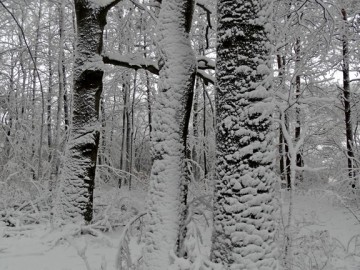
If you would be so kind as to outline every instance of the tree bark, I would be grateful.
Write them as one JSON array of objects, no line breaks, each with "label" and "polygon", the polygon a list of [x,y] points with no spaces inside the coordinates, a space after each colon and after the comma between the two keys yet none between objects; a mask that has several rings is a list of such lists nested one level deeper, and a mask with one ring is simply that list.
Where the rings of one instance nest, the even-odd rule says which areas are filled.
[{"label": "tree bark", "polygon": [[217,56],[216,67],[216,111],[217,115],[216,138],[217,151],[216,162],[216,172],[214,198],[214,226],[212,242],[211,258],[214,262],[223,264],[225,269],[278,269],[275,239],[275,196],[273,184],[276,178],[273,168],[274,153],[273,138],[271,127],[272,102],[269,92],[271,88],[271,44],[269,40],[270,8],[269,1],[236,1],[218,0],[218,7]]},{"label": "tree bark", "polygon": [[[51,23],[49,20],[48,31],[48,47],[49,45],[48,52],[48,85],[47,106],[47,139],[49,155],[48,156],[48,161],[51,162],[53,155],[52,151],[53,153],[52,145],[53,147],[52,132],[52,110],[51,110],[53,79],[52,55],[51,36]],[[49,13],[51,9],[49,7]]]},{"label": "tree bark", "polygon": [[349,62],[349,51],[348,28],[349,26],[347,20],[348,20],[346,10],[342,8],[341,12],[343,17],[344,25],[344,33],[342,37],[342,62],[343,84],[343,90],[344,108],[345,118],[346,140],[347,154],[348,170],[348,174],[350,182],[351,187],[355,188],[354,160],[353,139],[353,131],[351,119],[351,92],[350,85]]},{"label": "tree bark", "polygon": [[[35,39],[33,63],[32,82],[32,99],[31,97],[32,103],[32,131],[34,134],[36,133],[35,128],[35,119],[39,119],[36,115],[36,88],[37,82],[36,84],[37,79],[41,79],[37,77],[37,63],[39,47],[40,34],[40,23],[42,15],[42,0],[40,0],[39,4],[39,8],[37,21],[36,34]],[[32,171],[32,176],[34,180],[35,180],[39,179],[41,171],[41,150],[40,152],[41,144],[43,142],[40,142],[38,150],[39,155],[38,158],[38,169],[36,173],[35,170],[31,169]],[[32,148],[32,159],[35,159],[35,150],[36,146],[37,145],[33,144]],[[42,137],[42,133],[40,131],[40,137]],[[43,123],[40,124],[43,125]]]},{"label": "tree bark", "polygon": [[106,24],[106,17],[108,10],[119,1],[115,1],[106,6],[97,5],[95,2],[87,0],[75,0],[76,24],[77,28],[76,35],[77,42],[76,47],[76,54],[74,68],[73,112],[72,119],[72,124],[70,128],[70,136],[65,155],[65,163],[62,172],[62,182],[58,204],[58,212],[62,219],[69,219],[74,222],[88,223],[92,220],[93,214],[93,195],[99,139],[99,132],[101,125],[99,118],[99,108],[100,98],[103,88],[102,80],[104,71],[102,67],[103,63],[100,55],[102,51],[103,41],[103,31]]},{"label": "tree bark", "polygon": [[[290,160],[289,155],[289,149],[288,145],[285,140],[281,124],[280,123],[279,130],[279,144],[280,166],[280,170],[281,178],[285,183],[287,188],[290,189],[291,187]],[[281,88],[285,88],[285,57],[278,54],[277,57],[277,63],[279,74]],[[285,125],[288,129],[288,118],[286,112],[285,113],[285,118],[284,116]]]},{"label": "tree bark", "polygon": [[146,245],[144,249],[144,269],[155,270],[168,270],[172,260],[169,253],[175,246],[175,253],[180,257],[183,253],[183,242],[185,234],[185,220],[187,216],[187,193],[189,176],[186,167],[188,128],[192,102],[196,70],[196,59],[191,45],[189,32],[191,27],[194,0],[162,0],[157,32],[157,43],[160,57],[159,62],[160,73],[159,78],[159,91],[154,104],[152,144],[152,150],[154,161],[151,173],[148,208],[149,218],[146,235]]},{"label": "tree bark", "polygon": [[[300,140],[301,132],[301,111],[299,107],[299,100],[301,93],[301,79],[299,74],[297,74],[295,78],[295,97],[297,105],[296,110],[296,116],[295,137],[295,142],[298,142]],[[299,73],[300,67],[300,59],[301,45],[299,36],[296,40],[295,49],[295,58],[296,56],[295,62],[296,60],[295,67],[295,72]],[[303,167],[304,164],[302,156],[302,151],[300,148],[299,150],[296,154],[296,166],[299,167]],[[303,182],[303,174],[301,170],[298,170],[296,174],[296,179],[295,183],[296,185]]]}]

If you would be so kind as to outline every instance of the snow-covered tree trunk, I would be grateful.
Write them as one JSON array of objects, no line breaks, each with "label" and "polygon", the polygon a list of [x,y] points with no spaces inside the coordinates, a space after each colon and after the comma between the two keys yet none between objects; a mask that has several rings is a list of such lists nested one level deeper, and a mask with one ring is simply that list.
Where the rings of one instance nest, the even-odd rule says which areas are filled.
[{"label": "snow-covered tree trunk", "polygon": [[194,0],[163,0],[159,14],[157,34],[157,43],[160,57],[159,62],[159,92],[155,100],[153,115],[152,137],[153,141],[152,150],[154,161],[151,173],[149,200],[148,204],[149,222],[146,233],[146,245],[144,251],[144,268],[151,270],[168,270],[171,262],[170,251],[175,249],[177,254],[181,254],[181,244],[183,237],[183,229],[186,213],[185,205],[187,193],[186,151],[185,147],[186,143],[196,69],[196,59],[191,46],[189,34],[191,25]]},{"label": "snow-covered tree trunk", "polygon": [[99,106],[100,98],[103,87],[102,79],[103,77],[102,59],[100,56],[103,44],[103,32],[106,22],[106,14],[110,8],[116,1],[75,0],[77,35],[76,54],[74,68],[74,87],[72,124],[70,128],[71,135],[66,149],[64,165],[61,175],[60,198],[57,203],[57,212],[62,219],[69,219],[75,222],[91,222],[93,214],[93,195],[99,138],[99,130],[101,125],[99,121]]},{"label": "snow-covered tree trunk", "polygon": [[271,1],[261,0],[240,0],[234,1],[218,0],[218,9],[217,57],[216,70],[217,83],[216,92],[217,132],[216,136],[217,148],[217,176],[215,182],[213,243],[211,255],[213,262],[221,263],[228,269],[276,269],[278,264],[276,246],[274,239],[275,234],[274,199],[274,187],[275,175],[273,171],[273,161],[275,157],[270,117],[272,110],[271,99],[269,91],[271,87],[271,78],[270,43],[268,39],[271,30],[270,23]]}]

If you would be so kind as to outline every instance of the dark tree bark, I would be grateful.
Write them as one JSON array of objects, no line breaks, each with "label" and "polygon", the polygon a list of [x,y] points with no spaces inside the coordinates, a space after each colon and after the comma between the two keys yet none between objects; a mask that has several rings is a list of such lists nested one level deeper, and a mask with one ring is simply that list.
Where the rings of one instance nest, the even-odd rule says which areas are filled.
[{"label": "dark tree bark", "polygon": [[[285,140],[282,128],[280,123],[279,128],[279,144],[280,166],[280,172],[282,181],[286,182],[286,186],[289,190],[291,187],[291,179],[290,166],[289,149],[288,145]],[[280,83],[281,87],[284,88],[285,78],[285,56],[282,56],[278,54],[277,57],[277,64],[279,73]],[[285,123],[285,126],[288,130],[288,118],[286,113],[285,111],[285,115],[284,119]]]},{"label": "dark tree bark", "polygon": [[[129,153],[130,119],[129,120],[130,114],[129,110],[130,98],[130,81],[129,74],[125,74],[123,77],[123,101],[122,124],[122,137],[121,142],[120,165],[120,169],[125,172],[129,172]],[[126,173],[125,176],[120,176],[118,185],[120,189],[123,184],[127,184],[128,175]]]},{"label": "dark tree bark", "polygon": [[354,145],[353,135],[353,131],[351,119],[351,91],[350,86],[349,63],[349,51],[348,28],[349,26],[347,20],[348,20],[346,10],[342,8],[341,12],[343,17],[344,25],[344,33],[342,37],[342,62],[343,84],[343,92],[344,108],[345,118],[346,140],[347,154],[348,170],[348,174],[350,182],[351,187],[355,188],[354,156],[353,143]]},{"label": "dark tree bark", "polygon": [[216,138],[217,147],[214,210],[214,226],[211,257],[214,262],[223,264],[225,269],[277,269],[275,234],[276,223],[274,214],[275,206],[274,184],[276,177],[273,170],[274,149],[270,117],[273,110],[270,97],[268,92],[271,88],[271,65],[269,33],[270,13],[270,6],[269,1],[250,0],[238,1],[218,0],[218,7],[217,56],[216,67],[216,111],[217,115]]},{"label": "dark tree bark", "polygon": [[[47,141],[49,154],[48,155],[48,162],[50,163],[52,159],[53,155],[53,151],[52,146],[53,148],[52,129],[52,112],[51,108],[52,106],[52,102],[53,74],[54,74],[52,62],[53,61],[52,56],[52,50],[53,50],[51,42],[52,35],[51,30],[51,21],[49,21],[48,24],[48,47],[49,45],[48,52],[48,83],[47,104]],[[49,6],[49,12],[51,12],[51,6]]]},{"label": "dark tree bark", "polygon": [[[283,136],[284,140],[284,146],[285,164],[285,168],[286,182],[287,188],[289,191],[292,187],[292,181],[295,179],[292,179],[291,174],[291,163],[289,150],[289,146],[286,142],[285,138]],[[285,112],[284,118],[286,131],[287,130],[289,130],[289,122],[287,113]]]},{"label": "dark tree bark", "polygon": [[95,2],[87,0],[75,0],[77,34],[76,55],[75,59],[74,70],[73,111],[72,120],[72,124],[70,128],[70,136],[65,155],[65,163],[62,172],[62,183],[60,193],[60,199],[57,204],[61,218],[68,219],[78,222],[91,222],[93,215],[93,193],[95,182],[95,176],[99,139],[99,131],[101,124],[99,121],[99,108],[100,98],[103,88],[102,77],[103,79],[102,59],[100,55],[102,51],[103,41],[103,32],[106,22],[106,16],[109,9],[119,1],[115,1],[106,6],[97,5]]},{"label": "dark tree bark", "polygon": [[[301,132],[301,111],[299,107],[298,107],[296,109],[296,116],[295,137],[295,142],[298,142],[300,140]],[[301,47],[300,38],[296,39],[295,49],[296,63],[295,62],[296,72],[299,72],[300,66],[300,57]],[[299,106],[299,99],[301,95],[301,78],[299,74],[297,74],[295,78],[295,97],[297,105],[297,106]],[[302,156],[302,151],[300,148],[299,150],[296,154],[296,166],[299,167],[303,167],[304,164]],[[295,184],[299,184],[299,183],[303,182],[303,175],[302,171],[297,171]]]},{"label": "dark tree bark", "polygon": [[206,106],[206,92],[205,85],[203,82],[202,86],[203,90],[203,136],[204,140],[203,145],[203,160],[204,174],[205,178],[208,174],[208,165],[207,158],[206,141],[205,139],[207,135],[207,126],[206,128],[207,122],[207,116],[206,111],[207,113]]}]

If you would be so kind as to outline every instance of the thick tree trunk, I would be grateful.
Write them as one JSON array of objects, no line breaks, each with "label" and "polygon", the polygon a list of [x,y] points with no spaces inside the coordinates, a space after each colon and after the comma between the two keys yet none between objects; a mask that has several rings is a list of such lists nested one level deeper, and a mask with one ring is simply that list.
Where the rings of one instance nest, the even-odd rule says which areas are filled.
[{"label": "thick tree trunk", "polygon": [[75,5],[77,29],[77,36],[76,53],[74,69],[73,111],[72,124],[70,130],[70,136],[65,155],[65,164],[62,172],[60,201],[58,202],[59,212],[62,219],[69,219],[75,222],[91,222],[93,214],[93,195],[99,138],[99,131],[101,124],[99,120],[99,106],[100,98],[103,87],[102,78],[103,78],[102,59],[100,56],[103,44],[103,32],[106,21],[106,16],[107,12],[111,6],[97,6],[94,1],[82,0],[75,0]]},{"label": "thick tree trunk", "polygon": [[236,1],[218,0],[218,22],[216,74],[217,78],[216,95],[217,129],[216,127],[217,158],[215,186],[213,243],[211,255],[213,261],[224,265],[226,269],[277,269],[275,237],[275,229],[276,223],[274,213],[275,208],[273,184],[276,178],[273,170],[274,150],[270,116],[273,109],[269,95],[269,91],[271,87],[271,66],[269,34],[270,8],[269,1]]},{"label": "thick tree trunk", "polygon": [[185,231],[185,219],[187,215],[186,202],[187,198],[188,176],[185,161],[187,154],[186,144],[188,132],[189,119],[191,110],[196,68],[196,59],[191,46],[189,33],[191,25],[194,0],[163,0],[159,16],[157,35],[157,42],[160,57],[159,62],[160,71],[159,76],[159,92],[155,100],[153,118],[152,150],[154,159],[150,180],[150,189],[148,206],[149,218],[146,235],[146,243],[143,260],[145,269],[158,270],[168,270],[171,263],[170,252],[174,247],[178,256],[183,253],[182,247]]}]

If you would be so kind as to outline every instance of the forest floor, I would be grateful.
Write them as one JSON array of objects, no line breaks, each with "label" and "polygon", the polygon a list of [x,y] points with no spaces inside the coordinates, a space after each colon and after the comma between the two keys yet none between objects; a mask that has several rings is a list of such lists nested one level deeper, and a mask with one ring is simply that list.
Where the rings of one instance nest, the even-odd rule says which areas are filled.
[{"label": "forest floor", "polygon": [[[292,251],[293,255],[292,260],[293,269],[340,270],[360,270],[360,224],[355,215],[360,216],[358,211],[348,208],[339,200],[330,194],[318,191],[309,191],[307,192],[294,194],[294,209],[291,231]],[[32,225],[16,227],[7,227],[0,222],[0,270],[91,270],[115,270],[115,263],[120,239],[122,235],[121,229],[106,233],[101,237],[96,237],[88,234],[73,236],[74,228],[58,231],[52,231],[48,225]],[[288,193],[281,193],[282,212],[284,216],[282,225],[287,224]],[[130,250],[136,252],[142,249],[134,239],[130,239]],[[144,202],[143,197],[138,200]],[[138,192],[134,197],[139,196]]]}]

